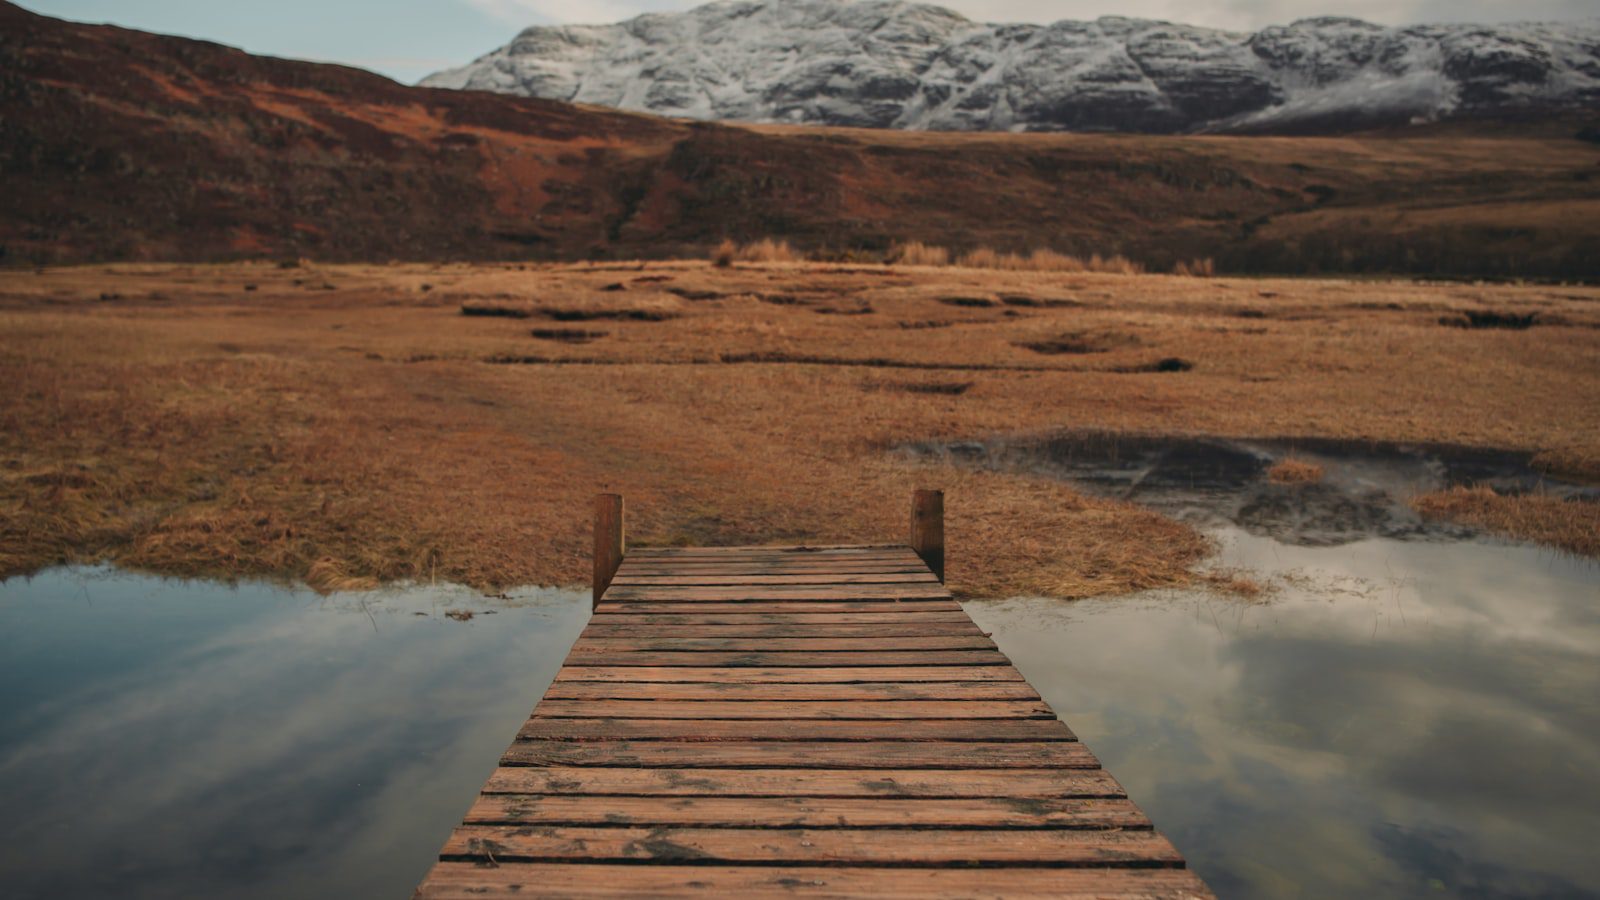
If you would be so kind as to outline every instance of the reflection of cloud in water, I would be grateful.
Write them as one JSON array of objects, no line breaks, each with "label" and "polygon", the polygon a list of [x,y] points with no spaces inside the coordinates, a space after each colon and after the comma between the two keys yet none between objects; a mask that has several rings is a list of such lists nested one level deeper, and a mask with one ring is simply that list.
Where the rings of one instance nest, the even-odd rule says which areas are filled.
[{"label": "reflection of cloud in water", "polygon": [[[1023,601],[968,606],[1064,718],[1085,739],[1222,896],[1416,895],[1441,886],[1453,896],[1491,896],[1600,891],[1600,864],[1588,846],[1600,826],[1600,567],[1520,546],[1371,540],[1336,548],[1291,547],[1230,530],[1222,562],[1272,572],[1303,570],[1311,587],[1287,586],[1269,603],[1253,604],[1189,595],[1069,604]],[[1332,579],[1369,586],[1361,593],[1322,592],[1314,586]]]},{"label": "reflection of cloud in water", "polygon": [[[409,890],[555,671],[582,622],[584,606],[570,594],[552,592],[527,609],[507,609],[469,624],[417,617],[450,592],[420,590],[363,603],[247,586],[232,595],[213,586],[164,583],[160,594],[134,597],[148,581],[119,579],[89,584],[93,605],[67,603],[60,580],[45,576],[30,584],[7,583],[0,610],[8,640],[36,645],[16,654],[0,642],[0,673],[17,664],[51,667],[61,687],[7,697],[2,708],[36,727],[0,730],[0,790],[9,812],[0,813],[0,861],[11,887],[89,896],[111,890],[134,895],[311,896],[368,895]],[[153,640],[157,655],[126,654],[112,670],[77,673],[73,653],[138,635],[154,619],[183,638]]]}]

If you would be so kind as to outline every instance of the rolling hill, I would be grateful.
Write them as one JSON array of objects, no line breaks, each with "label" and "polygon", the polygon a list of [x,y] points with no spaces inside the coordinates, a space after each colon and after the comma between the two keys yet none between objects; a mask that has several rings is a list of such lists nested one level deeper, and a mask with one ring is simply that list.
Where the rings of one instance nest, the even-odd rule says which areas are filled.
[{"label": "rolling hill", "polygon": [[15,265],[115,260],[207,260],[309,256],[327,260],[619,258],[700,254],[722,238],[781,237],[809,250],[843,258],[874,258],[898,240],[915,239],[954,246],[1123,253],[1157,267],[1210,255],[1223,270],[1589,277],[1600,252],[1600,150],[1587,119],[1531,114],[1336,137],[1265,137],[940,133],[690,122],[486,92],[407,87],[355,69],[259,57],[204,42],[50,19],[0,2],[0,262]]}]

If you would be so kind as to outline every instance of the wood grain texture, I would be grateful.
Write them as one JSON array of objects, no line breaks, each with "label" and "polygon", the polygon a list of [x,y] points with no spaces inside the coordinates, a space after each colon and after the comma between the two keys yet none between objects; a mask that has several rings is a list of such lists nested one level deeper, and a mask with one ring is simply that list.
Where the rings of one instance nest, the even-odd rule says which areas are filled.
[{"label": "wood grain texture", "polygon": [[[1178,853],[946,590],[928,564],[906,547],[656,548],[629,552],[544,698],[522,727],[417,892],[418,898],[686,896],[1209,898]],[[929,500],[917,541],[928,556],[942,562],[942,527]]]},{"label": "wood grain texture", "polygon": [[544,701],[563,700],[595,701],[600,700],[791,701],[854,701],[860,703],[912,700],[949,700],[980,701],[1039,700],[1037,692],[1025,682],[941,682],[795,683],[791,682],[763,683],[643,683],[628,681],[591,682],[557,681],[547,690]]},{"label": "wood grain texture", "polygon": [[585,743],[550,741],[518,741],[502,755],[502,766],[595,766],[641,768],[871,768],[986,769],[1055,767],[1070,768],[1099,768],[1097,759],[1080,743],[1067,741],[1045,742],[880,742],[867,748],[849,743],[802,741],[722,741],[695,743],[648,741],[622,741]]},{"label": "wood grain texture", "polygon": [[1213,896],[1192,872],[1174,869],[1091,870],[1047,868],[990,869],[665,865],[546,864],[537,866],[512,865],[492,867],[473,862],[439,864],[417,891],[416,900],[490,900],[527,897],[582,898],[633,896],[672,898],[736,897],[741,898],[806,898],[810,900],[869,897],[891,900],[940,900],[944,898],[1061,898],[1065,900],[1202,900]]},{"label": "wood grain texture", "polygon": [[613,825],[761,828],[788,827],[835,828],[892,827],[1118,829],[1149,829],[1152,824],[1134,804],[1125,799],[1035,799],[1024,803],[1012,798],[885,798],[619,797],[600,802],[589,796],[526,794],[482,794],[465,816],[464,824]]},{"label": "wood grain texture", "polygon": [[1054,798],[1126,798],[1126,792],[1110,774],[1101,769],[1042,768],[1003,770],[941,769],[820,770],[787,768],[755,769],[536,768],[504,767],[496,769],[485,784],[484,793],[665,796],[682,797],[797,797],[1021,799]]},{"label": "wood grain texture", "polygon": [[1042,719],[1060,725],[1050,707],[1041,701],[988,700],[980,701],[914,700],[887,700],[869,703],[854,701],[684,701],[663,699],[643,700],[563,700],[548,698],[536,708],[534,718],[683,719],[783,720],[924,719]]},{"label": "wood grain texture", "polygon": [[1063,866],[1179,866],[1183,860],[1164,837],[1148,830],[1113,832],[1076,830],[876,829],[748,829],[669,827],[658,828],[559,826],[544,828],[496,825],[462,825],[450,836],[441,852],[441,860],[492,860],[500,864],[520,860],[666,861],[855,864],[937,864],[1030,863]]},{"label": "wood grain texture", "polygon": [[692,666],[666,667],[627,667],[568,664],[557,673],[556,683],[572,681],[650,683],[703,683],[780,684],[894,682],[898,683],[962,681],[971,682],[1024,682],[1021,673],[1012,666],[1002,665],[978,667],[966,666],[857,667],[853,666],[746,667]]},{"label": "wood grain texture", "polygon": [[637,719],[535,717],[526,722],[517,737],[522,741],[565,741],[580,742],[627,741],[728,742],[735,741],[872,742],[877,743],[934,741],[945,742],[1070,741],[1075,739],[1065,725],[1054,719],[948,719],[935,721],[892,719],[816,720],[759,720],[647,718]]}]

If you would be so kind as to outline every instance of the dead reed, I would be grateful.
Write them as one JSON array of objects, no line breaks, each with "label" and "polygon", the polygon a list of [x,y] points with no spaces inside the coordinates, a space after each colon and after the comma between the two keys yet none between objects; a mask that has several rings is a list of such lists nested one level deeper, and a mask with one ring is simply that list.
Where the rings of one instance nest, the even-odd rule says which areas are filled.
[{"label": "dead reed", "polygon": [[1269,481],[1280,484],[1308,484],[1320,482],[1325,474],[1323,466],[1289,455],[1278,461],[1267,470]]},{"label": "dead reed", "polygon": [[1577,555],[1600,557],[1600,502],[1562,499],[1545,493],[1504,495],[1487,486],[1454,488],[1417,497],[1412,502],[1413,507],[1426,516],[1472,524],[1497,534],[1529,540],[1558,548]]}]

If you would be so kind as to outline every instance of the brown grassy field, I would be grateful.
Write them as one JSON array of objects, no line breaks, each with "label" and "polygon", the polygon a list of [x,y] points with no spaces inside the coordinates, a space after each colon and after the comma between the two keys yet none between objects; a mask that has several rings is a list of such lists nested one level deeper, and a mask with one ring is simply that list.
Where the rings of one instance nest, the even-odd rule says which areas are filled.
[{"label": "brown grassy field", "polygon": [[[1600,289],[1365,281],[1280,281],[1010,270],[700,261],[601,265],[117,265],[0,272],[0,574],[18,574],[64,560],[101,560],[171,574],[297,578],[327,589],[406,578],[451,580],[486,587],[586,581],[590,494],[609,489],[628,495],[631,537],[642,543],[898,540],[913,486],[946,488],[952,586],[970,596],[1034,592],[1067,598],[1197,582],[1211,548],[1195,530],[1139,507],[1086,497],[1057,482],[1019,475],[939,468],[891,451],[897,443],[1069,429],[1444,442],[1535,451],[1539,466],[1573,479],[1600,481]],[[1558,544],[1561,539],[1478,493],[1468,509],[1431,508]],[[1570,506],[1567,532],[1599,525],[1593,504]]]}]

